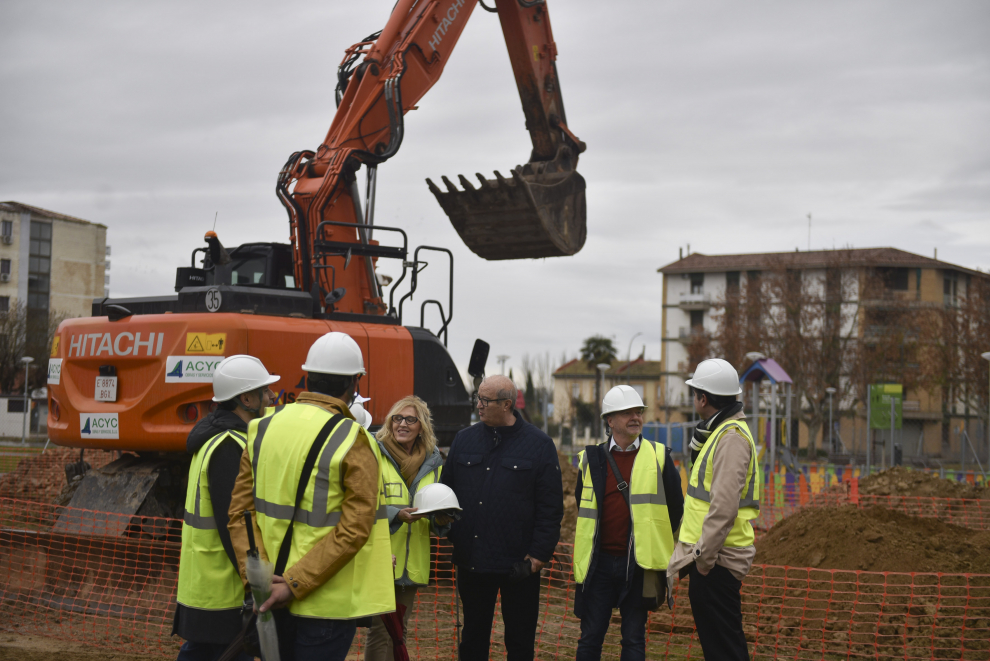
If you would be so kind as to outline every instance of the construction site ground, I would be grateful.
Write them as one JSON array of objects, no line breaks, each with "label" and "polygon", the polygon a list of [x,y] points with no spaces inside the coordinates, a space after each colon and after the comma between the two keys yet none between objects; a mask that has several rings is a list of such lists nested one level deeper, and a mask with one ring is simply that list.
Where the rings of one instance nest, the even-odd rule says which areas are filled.
[{"label": "construction site ground", "polygon": [[[901,468],[850,483],[842,483],[817,496],[809,494],[773,515],[768,502],[758,540],[756,564],[742,586],[744,626],[754,657],[818,658],[957,658],[990,660],[990,526],[985,516],[967,516],[987,504],[986,490]],[[180,641],[170,635],[178,564],[177,523],[165,519],[145,521],[143,530],[169,530],[162,541],[145,536],[123,539],[64,536],[51,530],[56,518],[69,511],[63,464],[79,460],[79,451],[50,450],[44,455],[32,455],[0,478],[0,660],[37,661],[71,658],[86,661],[132,661],[173,657]],[[569,560],[577,509],[573,494],[578,474],[568,459],[560,458],[566,499],[561,544],[551,573],[545,578],[536,659],[573,659],[580,625],[572,613],[574,584]],[[454,659],[457,614],[448,545],[435,541],[433,573],[442,583],[421,590],[409,624],[411,659]],[[649,659],[701,659],[684,581],[676,585],[676,609],[652,614],[648,625]],[[618,626],[611,627],[603,658],[618,659]],[[100,466],[113,458],[112,453],[86,453],[86,460]],[[495,623],[493,654],[501,656],[501,617]],[[349,659],[360,659],[364,636],[360,631]]]}]

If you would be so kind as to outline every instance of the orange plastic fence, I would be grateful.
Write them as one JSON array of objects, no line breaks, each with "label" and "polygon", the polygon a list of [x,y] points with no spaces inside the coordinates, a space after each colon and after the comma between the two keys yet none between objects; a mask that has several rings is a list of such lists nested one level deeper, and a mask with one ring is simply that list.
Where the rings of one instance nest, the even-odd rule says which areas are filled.
[{"label": "orange plastic fence", "polygon": [[[0,498],[0,630],[69,639],[98,647],[174,658],[180,641],[170,636],[177,577],[180,522],[176,520],[128,517],[126,535],[113,537],[85,532],[105,533],[110,515]],[[909,574],[877,573],[756,566],[742,585],[744,625],[754,658],[807,659],[990,659],[990,575]],[[409,626],[409,651],[412,659],[455,659],[458,613],[449,545],[434,539],[433,582],[419,590]],[[581,626],[572,612],[574,586],[570,569],[570,547],[563,545],[545,577],[536,649],[538,659],[573,659]],[[648,627],[648,657],[652,659],[702,659],[702,653],[694,631],[685,581],[676,585],[674,610],[652,613]],[[619,658],[618,626],[612,626],[606,642],[604,658]],[[496,617],[492,656],[502,657],[501,620]],[[352,651],[360,652],[365,637],[361,632]]]}]

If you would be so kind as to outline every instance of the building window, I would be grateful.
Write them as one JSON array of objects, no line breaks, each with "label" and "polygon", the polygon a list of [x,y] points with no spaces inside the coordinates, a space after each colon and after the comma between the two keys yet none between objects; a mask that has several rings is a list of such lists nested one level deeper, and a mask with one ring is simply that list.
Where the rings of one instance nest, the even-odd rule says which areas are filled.
[{"label": "building window", "polygon": [[690,290],[692,294],[699,294],[703,293],[704,275],[703,273],[690,273],[691,290]]},{"label": "building window", "polygon": [[110,283],[110,276],[109,274],[105,274],[105,287],[108,287]]},{"label": "building window", "polygon": [[580,395],[580,384],[574,383],[571,387],[571,393],[572,399],[579,399]]},{"label": "building window", "polygon": [[0,225],[0,236],[8,237],[12,237],[12,229],[13,225],[12,221],[4,220]]},{"label": "building window", "polygon": [[726,289],[728,293],[738,293],[740,285],[740,271],[730,271],[726,273]]},{"label": "building window", "polygon": [[945,274],[943,283],[944,305],[956,305],[958,292],[958,274],[955,272],[946,272]]},{"label": "building window", "polygon": [[631,386],[641,399],[645,399],[645,388],[643,384],[630,384]]},{"label": "building window", "polygon": [[11,272],[11,259],[0,259],[0,274],[4,274],[9,275]]},{"label": "building window", "polygon": [[878,269],[880,277],[882,278],[884,285],[887,289],[895,291],[907,291],[909,288],[909,269],[905,268],[883,268]]},{"label": "building window", "polygon": [[703,331],[704,311],[702,310],[692,310],[690,313],[690,323],[692,332],[697,333]]},{"label": "building window", "polygon": [[46,318],[49,305],[50,289],[51,253],[52,224],[39,222],[31,220],[30,233],[28,299],[28,310],[43,310]]},{"label": "building window", "polygon": [[23,398],[7,398],[7,413],[24,413],[25,408],[24,407],[25,402]]},{"label": "building window", "polygon": [[10,297],[8,296],[2,296],[0,299],[0,313],[5,313],[9,311]]},{"label": "building window", "polygon": [[110,245],[106,245],[106,257],[110,257],[111,255],[111,247]]}]

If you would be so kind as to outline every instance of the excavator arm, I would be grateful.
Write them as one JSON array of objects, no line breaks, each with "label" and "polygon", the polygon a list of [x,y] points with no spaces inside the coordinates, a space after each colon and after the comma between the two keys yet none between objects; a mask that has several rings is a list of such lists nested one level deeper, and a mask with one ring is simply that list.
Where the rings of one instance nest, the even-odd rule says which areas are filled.
[{"label": "excavator arm", "polygon": [[[279,174],[277,192],[289,215],[296,285],[319,294],[325,306],[343,313],[387,314],[373,262],[384,253],[372,238],[376,167],[395,154],[402,143],[405,115],[438,80],[478,0],[398,0],[384,29],[347,49],[338,73],[337,110],[326,137],[317,150],[293,153]],[[568,128],[555,64],[556,50],[545,0],[495,0],[533,147],[529,162],[512,170],[508,179],[496,171],[492,181],[479,174],[474,186],[460,174],[461,191],[444,176],[445,192],[428,179],[427,183],[469,249],[487,259],[512,259],[572,255],[582,248],[585,237],[585,182],[574,168],[585,146]],[[368,170],[367,204],[362,205],[356,173],[363,164]],[[364,267],[350,265],[354,254]]]}]

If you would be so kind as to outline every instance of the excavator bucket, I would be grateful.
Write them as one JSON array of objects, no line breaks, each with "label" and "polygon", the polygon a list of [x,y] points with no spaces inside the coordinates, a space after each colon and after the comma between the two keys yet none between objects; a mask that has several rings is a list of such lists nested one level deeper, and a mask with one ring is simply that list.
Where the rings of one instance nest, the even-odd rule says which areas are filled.
[{"label": "excavator bucket", "polygon": [[494,181],[477,174],[480,185],[474,186],[462,175],[457,176],[463,189],[459,190],[446,176],[441,177],[448,191],[443,191],[427,178],[427,183],[464,243],[478,256],[490,260],[537,258],[573,255],[582,248],[586,237],[586,222],[585,179],[574,170],[534,173],[531,163],[512,170],[511,179],[506,179],[496,170]]}]

